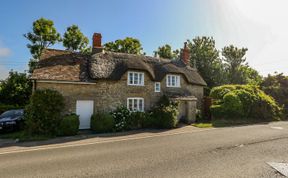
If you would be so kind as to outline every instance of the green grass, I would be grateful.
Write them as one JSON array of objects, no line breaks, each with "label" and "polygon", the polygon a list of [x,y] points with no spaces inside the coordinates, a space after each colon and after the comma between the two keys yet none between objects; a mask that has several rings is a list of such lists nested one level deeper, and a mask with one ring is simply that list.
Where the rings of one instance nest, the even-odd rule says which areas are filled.
[{"label": "green grass", "polygon": [[191,125],[199,128],[212,128],[213,127],[212,123],[195,123]]},{"label": "green grass", "polygon": [[19,139],[19,141],[35,141],[46,140],[54,137],[39,135],[29,135],[27,134],[23,131],[16,131],[18,132],[5,133],[1,133],[0,136],[1,139],[11,139],[16,140],[14,139]]},{"label": "green grass", "polygon": [[228,127],[235,126],[246,125],[250,125],[259,123],[263,123],[272,122],[270,121],[264,121],[252,119],[220,119],[216,119],[218,120],[213,120],[210,122],[201,122],[192,124],[192,126],[194,126],[200,128],[204,128],[221,127]]}]

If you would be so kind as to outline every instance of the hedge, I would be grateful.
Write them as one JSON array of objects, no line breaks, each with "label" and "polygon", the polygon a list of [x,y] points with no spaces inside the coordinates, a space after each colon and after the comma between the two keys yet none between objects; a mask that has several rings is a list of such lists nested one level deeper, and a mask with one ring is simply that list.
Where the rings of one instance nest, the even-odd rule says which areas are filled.
[{"label": "hedge", "polygon": [[213,99],[213,104],[210,109],[211,109],[212,117],[215,119],[223,118],[227,119],[244,118],[251,118],[255,119],[268,121],[269,120],[277,120],[281,119],[282,115],[282,109],[275,101],[271,96],[267,95],[261,90],[257,86],[249,85],[224,85],[222,86],[216,87],[212,89],[210,95]]},{"label": "hedge", "polygon": [[70,114],[72,115],[68,115],[64,116],[60,123],[58,135],[63,136],[68,136],[77,135],[79,130],[79,124],[80,124],[79,120],[79,116],[75,114]]}]

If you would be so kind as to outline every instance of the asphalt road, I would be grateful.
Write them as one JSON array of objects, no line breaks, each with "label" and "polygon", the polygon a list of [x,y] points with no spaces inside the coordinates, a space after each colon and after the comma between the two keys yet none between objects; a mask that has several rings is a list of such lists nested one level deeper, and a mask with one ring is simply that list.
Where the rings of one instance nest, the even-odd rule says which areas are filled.
[{"label": "asphalt road", "polygon": [[15,151],[9,152],[9,148],[4,151],[0,152],[0,177],[73,177],[182,177],[219,177],[223,178],[227,177],[231,178],[236,177],[265,177],[269,178],[280,177],[284,177],[269,166],[265,162],[284,162],[288,163],[288,122],[277,122],[277,123],[229,128],[220,128],[196,132],[189,132],[189,129],[184,132],[145,137],[139,137],[117,140],[117,138],[110,141],[100,142],[92,139],[85,143],[66,146],[45,148],[45,146],[38,150],[32,147],[25,151]]}]

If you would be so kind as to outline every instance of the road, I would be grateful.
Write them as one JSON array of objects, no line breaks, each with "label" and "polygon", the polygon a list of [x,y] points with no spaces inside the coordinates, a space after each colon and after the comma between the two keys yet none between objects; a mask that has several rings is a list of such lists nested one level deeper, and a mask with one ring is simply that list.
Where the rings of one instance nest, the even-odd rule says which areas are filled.
[{"label": "road", "polygon": [[259,125],[202,130],[196,131],[191,126],[191,132],[187,129],[183,132],[177,132],[170,134],[163,133],[141,137],[138,135],[133,136],[117,138],[103,142],[90,139],[89,142],[78,143],[67,145],[55,146],[30,147],[23,150],[12,149],[10,153],[8,148],[0,149],[0,177],[63,177],[155,177],[217,177],[221,178],[246,177],[266,177],[264,178],[284,177],[269,166],[265,162],[284,162],[288,163],[288,122],[278,122],[275,123]]}]

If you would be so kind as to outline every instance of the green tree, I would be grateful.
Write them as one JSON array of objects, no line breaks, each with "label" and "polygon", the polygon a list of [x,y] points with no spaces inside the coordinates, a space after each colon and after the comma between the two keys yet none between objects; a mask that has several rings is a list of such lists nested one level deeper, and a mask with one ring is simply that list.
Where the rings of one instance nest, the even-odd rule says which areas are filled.
[{"label": "green tree", "polygon": [[134,38],[128,37],[126,37],[126,38],[122,40],[122,39],[117,40],[113,42],[109,42],[105,44],[104,45],[104,49],[108,51],[115,52],[124,53],[135,54],[139,54],[137,55],[143,54],[142,51],[143,49],[141,44],[139,40]]},{"label": "green tree", "polygon": [[224,65],[219,57],[219,52],[216,48],[215,45],[215,41],[212,37],[208,37],[202,36],[204,37],[197,37],[192,40],[193,41],[188,40],[188,46],[190,49],[191,56],[190,62],[193,67],[197,68],[198,71],[205,81],[210,88],[216,86],[226,83],[226,73],[224,69]]},{"label": "green tree", "polygon": [[33,22],[33,31],[26,34],[24,34],[24,37],[28,39],[31,42],[26,46],[29,48],[32,55],[34,59],[39,59],[43,51],[44,50],[52,45],[53,45],[61,40],[60,34],[57,32],[55,27],[54,26],[54,21],[43,18],[41,18]]},{"label": "green tree", "polygon": [[162,58],[171,59],[177,59],[179,56],[179,52],[180,54],[179,50],[175,50],[173,51],[170,45],[166,44],[163,46],[157,47],[159,48],[155,51],[154,52],[154,56],[158,56]]},{"label": "green tree", "polygon": [[246,48],[238,48],[232,45],[231,45],[224,47],[222,50],[222,56],[224,57],[223,59],[226,63],[226,65],[228,73],[228,77],[229,83],[233,84],[237,84],[241,83],[241,77],[243,77],[242,74],[241,67],[246,65],[248,64],[245,64],[246,59],[245,56],[248,49]]},{"label": "green tree", "polygon": [[63,46],[66,47],[67,50],[76,51],[82,51],[88,48],[88,45],[89,41],[87,37],[82,33],[77,25],[73,25],[69,27],[68,27],[65,33],[64,32],[63,41]]},{"label": "green tree", "polygon": [[11,71],[9,74],[8,78],[0,83],[0,89],[1,87],[0,94],[0,103],[3,104],[18,106],[23,106],[27,104],[29,100],[29,98],[32,92],[32,84],[28,77],[25,73],[20,73]]},{"label": "green tree", "polygon": [[288,76],[284,76],[283,73],[278,74],[278,73],[273,74],[275,75],[270,75],[270,74],[266,77],[264,79],[260,86],[263,91],[269,95],[271,95],[279,104],[284,105],[284,111],[286,115],[287,118],[288,116]]}]

